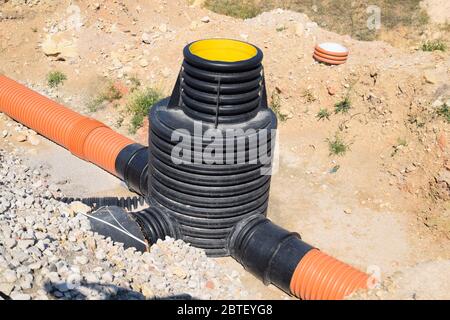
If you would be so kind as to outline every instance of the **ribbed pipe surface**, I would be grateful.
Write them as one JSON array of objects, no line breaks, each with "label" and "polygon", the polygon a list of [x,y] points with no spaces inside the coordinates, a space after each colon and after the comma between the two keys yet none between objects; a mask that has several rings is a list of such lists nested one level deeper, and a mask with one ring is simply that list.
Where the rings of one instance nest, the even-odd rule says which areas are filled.
[{"label": "ribbed pipe surface", "polygon": [[76,156],[93,163],[113,174],[117,175],[115,165],[116,158],[122,149],[135,142],[113,131],[101,122],[81,115],[46,97],[0,74],[0,111],[5,113],[12,118],[71,151]]},{"label": "ribbed pipe surface", "polygon": [[228,238],[233,227],[242,220],[253,215],[265,216],[267,210],[271,175],[265,175],[271,164],[277,119],[267,105],[262,64],[262,52],[254,46],[240,41],[225,39],[199,40],[185,47],[182,69],[170,99],[156,104],[150,111],[148,186],[149,197],[154,208],[167,215],[178,223],[184,240],[197,247],[204,248],[209,256],[229,256]]},{"label": "ribbed pipe surface", "polygon": [[368,287],[370,276],[336,259],[325,254],[317,249],[312,249],[300,261],[292,277],[290,285],[291,293],[299,298],[306,300],[341,300],[359,289],[364,289]]}]

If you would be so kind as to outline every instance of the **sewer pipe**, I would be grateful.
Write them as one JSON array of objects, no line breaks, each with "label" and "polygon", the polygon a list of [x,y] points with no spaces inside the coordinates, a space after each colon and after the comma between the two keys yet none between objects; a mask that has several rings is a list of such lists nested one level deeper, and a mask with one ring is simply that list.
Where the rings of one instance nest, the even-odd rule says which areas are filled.
[{"label": "sewer pipe", "polygon": [[147,148],[122,135],[115,132],[103,123],[91,118],[82,115],[30,89],[7,77],[0,75],[0,111],[70,151],[74,155],[82,159],[93,163],[103,169],[125,181],[133,191],[145,196],[147,187],[146,168],[148,161]]}]

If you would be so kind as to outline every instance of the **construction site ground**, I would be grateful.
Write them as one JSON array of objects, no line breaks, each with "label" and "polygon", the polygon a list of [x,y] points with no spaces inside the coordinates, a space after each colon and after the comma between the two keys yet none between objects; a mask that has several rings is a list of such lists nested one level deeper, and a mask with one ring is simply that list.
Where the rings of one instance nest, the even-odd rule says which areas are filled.
[{"label": "construction site ground", "polygon": [[[79,112],[97,119],[141,143],[147,144],[147,123],[135,133],[130,133],[130,115],[127,111],[128,92],[137,78],[143,87],[157,88],[168,97],[176,80],[183,57],[182,52],[185,45],[194,40],[213,37],[235,38],[255,44],[264,51],[264,67],[269,96],[279,108],[279,114],[286,120],[279,123],[279,161],[272,179],[268,217],[281,226],[301,234],[303,240],[356,267],[380,274],[383,281],[381,288],[358,294],[353,298],[388,299],[450,299],[450,138],[449,121],[438,111],[446,103],[450,108],[450,56],[448,51],[423,52],[418,45],[396,46],[380,41],[365,42],[321,28],[302,13],[277,9],[246,20],[220,15],[184,0],[162,1],[43,1],[0,1],[0,73],[46,95]],[[76,197],[128,195],[126,186],[106,172],[73,156],[67,151],[42,137],[35,143],[17,137],[25,132],[4,115],[0,119],[0,148],[19,149],[26,163],[46,165],[51,173],[51,183],[58,183],[65,195]],[[265,286],[230,258],[220,258],[218,262],[238,271],[251,299],[291,299],[279,289]],[[349,48],[349,60],[339,67],[316,63],[312,56],[315,44],[326,41],[339,42]],[[89,106],[110,83],[124,91],[122,98],[93,109]],[[58,88],[48,88],[46,75],[55,69],[64,73],[68,79]],[[337,137],[348,149],[343,155],[330,154],[330,145]],[[347,98],[352,104],[347,113],[335,113],[335,104]],[[429,37],[449,39],[448,34],[430,23]],[[318,119],[317,114],[322,109],[329,110],[329,118]],[[443,13],[434,7],[430,12]]]}]

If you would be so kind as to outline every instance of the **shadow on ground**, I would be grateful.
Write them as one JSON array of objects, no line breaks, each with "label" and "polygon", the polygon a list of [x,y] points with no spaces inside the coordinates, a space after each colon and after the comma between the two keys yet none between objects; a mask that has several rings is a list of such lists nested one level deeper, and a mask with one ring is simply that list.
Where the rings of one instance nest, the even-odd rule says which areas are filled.
[{"label": "shadow on ground", "polygon": [[65,282],[56,283],[46,282],[43,289],[52,297],[59,300],[86,300],[91,299],[102,300],[195,300],[195,298],[188,294],[182,294],[167,296],[154,297],[150,299],[147,299],[142,293],[111,284],[95,283],[84,283],[77,285],[70,284]]},{"label": "shadow on ground", "polygon": [[1,298],[0,300],[12,300],[11,297],[0,291],[0,298]]}]

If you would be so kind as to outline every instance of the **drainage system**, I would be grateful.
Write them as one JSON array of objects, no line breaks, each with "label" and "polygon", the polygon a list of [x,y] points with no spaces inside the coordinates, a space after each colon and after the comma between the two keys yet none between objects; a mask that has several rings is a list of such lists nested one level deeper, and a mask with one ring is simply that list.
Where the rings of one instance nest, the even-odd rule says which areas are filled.
[{"label": "drainage system", "polygon": [[150,244],[169,236],[183,240],[205,250],[209,256],[231,256],[267,285],[272,283],[287,293],[302,299],[341,299],[359,289],[367,288],[372,279],[366,274],[325,254],[303,241],[297,233],[292,233],[276,225],[266,218],[269,196],[271,165],[275,147],[276,115],[268,108],[262,61],[263,55],[260,49],[248,43],[229,39],[209,39],[193,42],[184,48],[184,62],[171,96],[152,107],[149,116],[149,147],[142,146],[117,133],[98,121],[82,116],[0,74],[0,111],[6,114],[71,151],[75,155],[93,163],[122,179],[130,189],[145,197],[149,205],[147,209],[130,214]]}]

